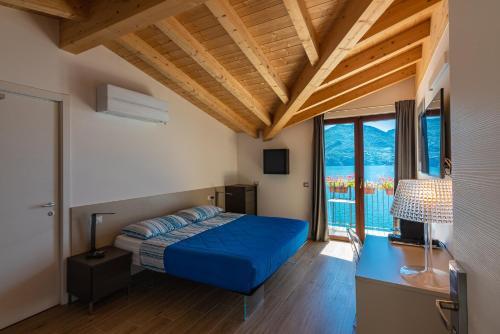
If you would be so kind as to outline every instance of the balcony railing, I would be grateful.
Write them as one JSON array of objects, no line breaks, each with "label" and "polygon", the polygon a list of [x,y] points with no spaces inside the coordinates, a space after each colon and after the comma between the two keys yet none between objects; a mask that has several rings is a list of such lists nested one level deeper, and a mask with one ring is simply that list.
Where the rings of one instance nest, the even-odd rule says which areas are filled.
[{"label": "balcony railing", "polygon": [[[387,233],[393,231],[394,227],[393,218],[390,213],[390,209],[392,205],[394,192],[393,181],[391,178],[382,178],[375,182],[365,182],[364,209],[364,219],[365,229],[369,233],[370,231]],[[356,211],[355,206],[356,194],[352,178],[339,179],[327,178],[327,187],[328,223],[331,228],[340,229],[355,227],[356,223]]]}]

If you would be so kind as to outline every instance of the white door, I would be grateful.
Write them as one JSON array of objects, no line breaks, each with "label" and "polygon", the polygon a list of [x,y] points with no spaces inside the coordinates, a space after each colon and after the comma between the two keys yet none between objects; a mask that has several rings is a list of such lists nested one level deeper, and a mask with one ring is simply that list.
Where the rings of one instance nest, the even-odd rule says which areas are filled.
[{"label": "white door", "polygon": [[37,98],[0,91],[0,329],[42,311],[59,303],[59,227],[57,210],[58,184],[58,103]]}]

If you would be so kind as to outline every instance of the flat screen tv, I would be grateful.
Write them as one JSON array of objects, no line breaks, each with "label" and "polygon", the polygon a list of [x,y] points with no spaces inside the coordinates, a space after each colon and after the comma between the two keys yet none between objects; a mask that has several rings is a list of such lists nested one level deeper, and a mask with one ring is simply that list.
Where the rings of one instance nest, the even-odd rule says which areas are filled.
[{"label": "flat screen tv", "polygon": [[419,116],[420,128],[420,150],[421,172],[436,177],[444,177],[444,165],[446,154],[446,122],[444,106],[444,94],[443,89],[440,89],[433,99],[425,108]]},{"label": "flat screen tv", "polygon": [[289,174],[289,149],[264,149],[263,154],[264,174]]}]

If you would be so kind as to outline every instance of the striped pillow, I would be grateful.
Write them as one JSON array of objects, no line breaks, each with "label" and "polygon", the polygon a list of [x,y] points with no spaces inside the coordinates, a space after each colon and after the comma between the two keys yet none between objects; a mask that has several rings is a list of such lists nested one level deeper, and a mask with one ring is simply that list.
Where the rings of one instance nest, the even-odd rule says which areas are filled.
[{"label": "striped pillow", "polygon": [[166,233],[176,229],[190,224],[190,222],[183,218],[179,216],[173,215],[166,215],[168,216],[159,217],[142,221],[128,225],[122,229],[122,233],[123,233],[129,236],[145,240],[156,236],[160,234]]},{"label": "striped pillow", "polygon": [[209,205],[200,206],[182,210],[176,213],[176,215],[180,216],[189,221],[193,223],[205,220],[217,216],[224,210],[218,207]]}]

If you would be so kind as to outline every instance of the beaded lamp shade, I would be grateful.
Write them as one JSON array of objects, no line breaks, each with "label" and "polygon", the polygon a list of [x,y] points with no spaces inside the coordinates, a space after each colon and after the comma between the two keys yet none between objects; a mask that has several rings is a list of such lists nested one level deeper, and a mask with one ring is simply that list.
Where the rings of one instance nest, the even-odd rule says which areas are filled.
[{"label": "beaded lamp shade", "polygon": [[428,180],[400,180],[398,184],[391,211],[393,217],[421,223],[453,223],[452,196],[452,180],[432,179]]}]

